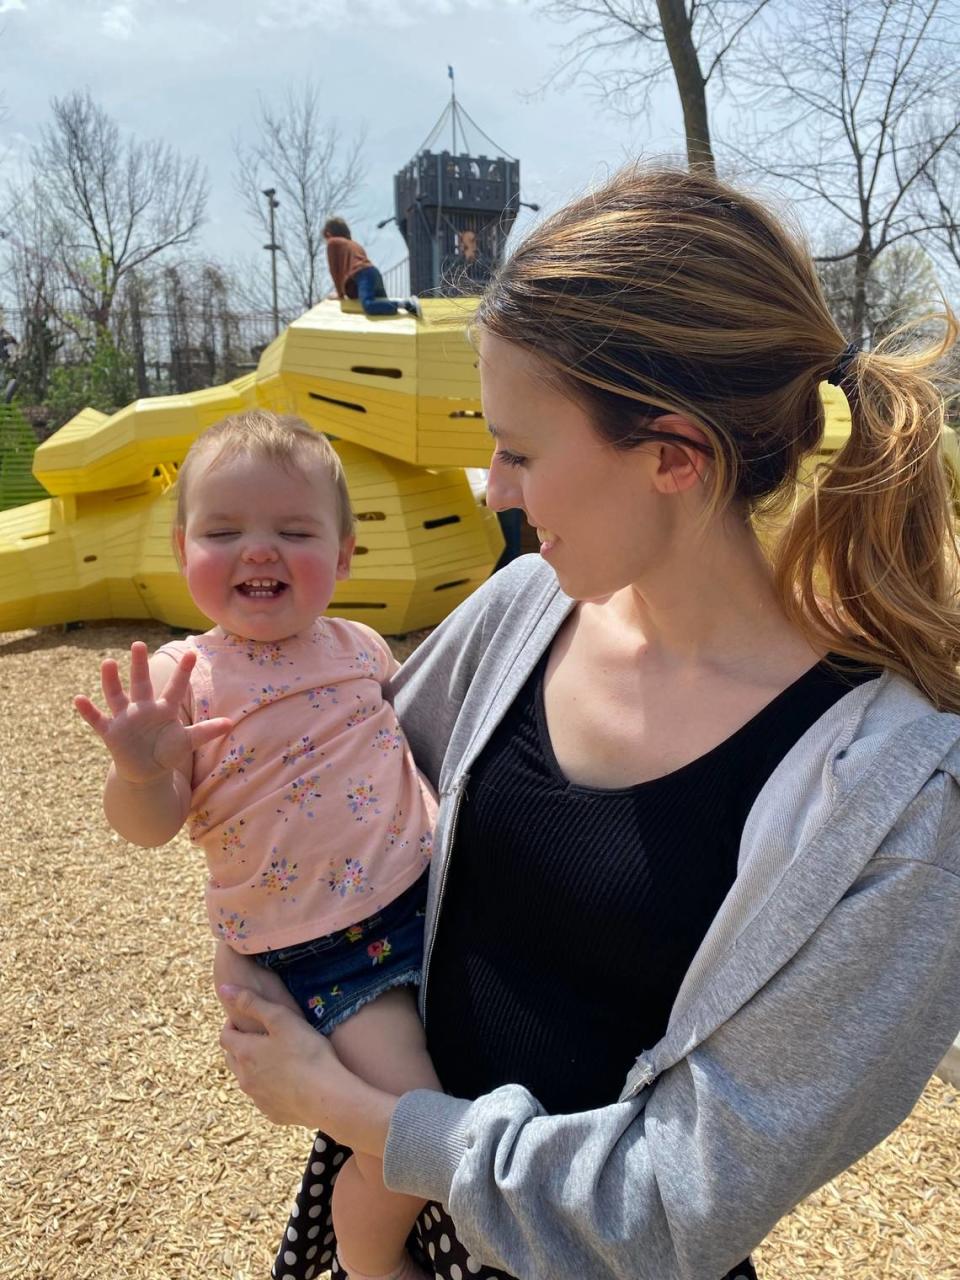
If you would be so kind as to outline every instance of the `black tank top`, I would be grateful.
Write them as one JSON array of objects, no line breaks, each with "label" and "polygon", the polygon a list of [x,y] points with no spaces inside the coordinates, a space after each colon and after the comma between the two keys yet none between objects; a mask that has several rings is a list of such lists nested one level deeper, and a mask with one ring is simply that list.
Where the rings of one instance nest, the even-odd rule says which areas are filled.
[{"label": "black tank top", "polygon": [[684,974],[736,876],[739,843],[748,811],[775,767],[811,725],[853,686],[878,674],[836,659],[813,667],[716,748],[664,777],[625,788],[605,789],[569,784],[559,769],[548,735],[543,702],[544,656],[470,772],[448,870],[425,1001],[428,1048],[446,1091],[470,1099],[508,1082],[525,1085],[549,1112],[569,1113],[615,1102],[636,1056],[660,1040]]}]

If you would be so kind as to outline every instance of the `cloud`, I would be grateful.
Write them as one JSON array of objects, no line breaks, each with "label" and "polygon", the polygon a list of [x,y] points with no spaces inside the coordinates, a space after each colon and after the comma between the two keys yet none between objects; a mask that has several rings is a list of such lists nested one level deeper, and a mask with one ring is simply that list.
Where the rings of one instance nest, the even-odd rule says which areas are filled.
[{"label": "cloud", "polygon": [[106,36],[127,42],[132,36],[136,25],[136,17],[130,4],[121,2],[110,5],[102,14],[101,29]]},{"label": "cloud", "polygon": [[25,11],[26,6],[23,0],[0,0],[0,15],[8,12],[17,11]]},{"label": "cloud", "polygon": [[357,0],[332,10],[323,0],[264,0],[256,19],[257,25],[270,29],[303,29],[320,25],[332,30],[352,27],[373,28],[397,28],[414,26],[426,18],[447,16],[467,9],[479,11],[518,7],[524,0],[414,0]]}]

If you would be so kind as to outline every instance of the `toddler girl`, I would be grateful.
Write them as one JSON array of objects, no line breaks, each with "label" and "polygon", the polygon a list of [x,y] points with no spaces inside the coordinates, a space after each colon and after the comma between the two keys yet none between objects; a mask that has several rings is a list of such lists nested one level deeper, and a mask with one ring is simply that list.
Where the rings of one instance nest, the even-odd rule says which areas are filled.
[{"label": "toddler girl", "polygon": [[[185,825],[208,856],[208,916],[217,939],[216,984],[238,982],[295,1007],[332,1042],[343,1062],[380,1089],[440,1088],[428,1057],[412,991],[420,977],[426,873],[436,806],[381,689],[398,666],[380,636],[363,625],[322,617],[338,580],[347,577],[354,545],[352,512],[339,460],[327,441],[301,420],[256,410],[225,419],[197,439],[180,468],[174,543],[193,601],[216,624],[210,632],[165,645],[149,660],[143,643],[132,645],[129,690],[125,690],[112,659],[101,665],[105,714],[84,696],[75,699],[76,708],[113,756],[104,795],[105,815],[120,835],[144,847],[165,844]],[[341,1267],[355,1280],[373,1276],[407,1280],[422,1275],[403,1247],[421,1202],[385,1190],[380,1161],[357,1152],[338,1174],[333,1211]],[[318,1271],[323,1260],[319,1224],[304,1224],[318,1236]]]}]

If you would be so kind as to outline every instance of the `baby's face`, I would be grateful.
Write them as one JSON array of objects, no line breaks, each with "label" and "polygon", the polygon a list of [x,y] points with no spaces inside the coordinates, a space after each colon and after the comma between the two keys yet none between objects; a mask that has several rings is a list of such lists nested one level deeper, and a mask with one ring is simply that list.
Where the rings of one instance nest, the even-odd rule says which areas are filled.
[{"label": "baby's face", "polygon": [[205,461],[189,479],[186,526],[177,535],[185,577],[193,600],[204,613],[228,633],[260,641],[279,641],[306,630],[330,603],[337,580],[347,578],[354,539],[340,539],[335,483],[321,465],[305,460],[294,470],[256,458],[241,456],[222,461]]}]

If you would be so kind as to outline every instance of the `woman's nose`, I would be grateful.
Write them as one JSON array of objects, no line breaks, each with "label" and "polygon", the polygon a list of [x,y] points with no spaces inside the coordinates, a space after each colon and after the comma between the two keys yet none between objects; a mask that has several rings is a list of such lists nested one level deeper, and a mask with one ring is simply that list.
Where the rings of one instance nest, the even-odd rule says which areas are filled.
[{"label": "woman's nose", "polygon": [[498,460],[494,450],[487,478],[486,503],[487,507],[495,511],[502,511],[521,507],[520,488],[510,468]]}]

